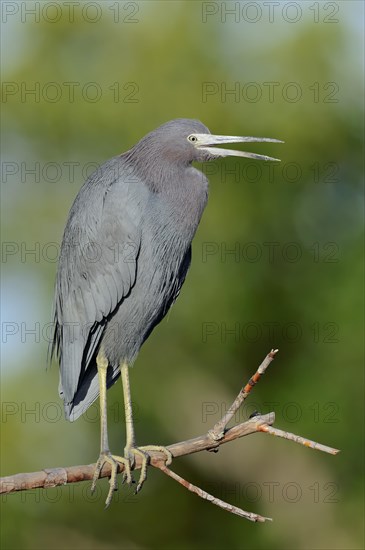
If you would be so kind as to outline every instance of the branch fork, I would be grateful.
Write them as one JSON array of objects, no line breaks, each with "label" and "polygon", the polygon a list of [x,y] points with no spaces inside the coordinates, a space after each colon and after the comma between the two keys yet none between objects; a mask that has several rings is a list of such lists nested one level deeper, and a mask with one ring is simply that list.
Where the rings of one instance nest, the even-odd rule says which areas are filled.
[{"label": "branch fork", "polygon": [[[274,412],[264,415],[256,414],[243,423],[227,428],[228,424],[276,356],[278,349],[269,352],[255,373],[241,390],[226,413],[214,426],[208,433],[192,439],[173,444],[167,447],[173,458],[188,455],[205,450],[212,451],[218,450],[219,446],[241,437],[260,432],[286,439],[310,448],[319,450],[334,455],[338,454],[339,450],[304,438],[298,435],[273,427],[275,416]],[[15,474],[11,476],[0,478],[0,494],[4,494],[37,488],[48,488],[93,479],[96,464],[85,465],[62,468],[45,469],[39,472]],[[191,492],[227,511],[253,522],[273,521],[271,519],[254,513],[245,511],[222,500],[215,497],[184,479],[166,465],[166,458],[162,452],[152,451],[150,455],[150,464],[179,483]],[[99,477],[111,477],[111,466],[106,463],[103,467]],[[140,469],[142,462],[138,455],[133,469]],[[118,473],[124,471],[121,463],[118,468]]]}]

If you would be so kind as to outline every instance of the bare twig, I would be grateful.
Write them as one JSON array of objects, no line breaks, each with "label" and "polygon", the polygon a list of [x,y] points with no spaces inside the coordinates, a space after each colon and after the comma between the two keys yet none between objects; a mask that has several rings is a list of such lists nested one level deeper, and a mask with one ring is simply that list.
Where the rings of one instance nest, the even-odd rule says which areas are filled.
[{"label": "bare twig", "polygon": [[248,520],[254,522],[259,522],[272,521],[272,519],[267,517],[262,516],[258,514],[247,512],[235,506],[229,504],[217,498],[182,478],[182,477],[165,466],[159,466],[160,469],[167,475],[182,485],[190,491],[196,494],[200,497],[206,500],[231,513],[235,514]]},{"label": "bare twig", "polygon": [[256,385],[272,361],[279,350],[277,349],[272,349],[261,364],[254,375],[250,378],[248,382],[240,391],[238,395],[226,413],[219,422],[217,422],[213,428],[208,433],[211,438],[216,441],[220,440],[223,436],[227,425],[249,394],[254,386]]},{"label": "bare twig", "polygon": [[[335,455],[339,450],[320,444],[289,432],[274,428],[275,414],[256,415],[245,422],[226,430],[227,425],[244,401],[274,358],[278,350],[271,350],[254,375],[242,389],[224,416],[208,433],[198,437],[171,445],[167,448],[174,458],[191,454],[205,450],[217,450],[220,445],[244,436],[259,432],[266,433],[287,439],[311,448]],[[16,475],[0,478],[0,493],[9,493],[36,488],[48,488],[81,481],[92,480],[94,475],[95,464],[62,468],[47,469],[37,472]],[[167,457],[161,452],[152,451],[150,455],[150,463],[157,468],[195,494],[229,512],[255,522],[263,522],[271,519],[238,508],[219,499],[187,481],[167,467],[165,463]],[[110,477],[111,473],[110,463],[105,462],[99,477]],[[137,456],[133,469],[141,469],[141,457]],[[123,465],[119,463],[118,472],[123,472]]]},{"label": "bare twig", "polygon": [[309,448],[315,449],[330,454],[334,455],[339,454],[340,450],[309,440],[295,434],[278,429],[268,425],[262,425],[257,429],[260,431],[289,440],[293,441]]}]

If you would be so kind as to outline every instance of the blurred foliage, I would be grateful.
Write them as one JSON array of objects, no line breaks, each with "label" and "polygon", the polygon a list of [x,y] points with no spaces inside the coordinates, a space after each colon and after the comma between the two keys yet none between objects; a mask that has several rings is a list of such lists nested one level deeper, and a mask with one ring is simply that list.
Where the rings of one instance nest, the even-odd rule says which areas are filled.
[{"label": "blurred foliage", "polygon": [[[175,467],[183,476],[238,506],[275,518],[273,525],[254,525],[206,504],[154,470],[138,498],[123,487],[107,513],[102,512],[107,480],[100,481],[96,498],[91,497],[88,484],[12,495],[2,500],[2,549],[227,548],[342,548],[362,548],[363,394],[362,346],[363,342],[363,277],[361,188],[363,135],[362,70],[356,20],[361,18],[362,3],[333,3],[340,7],[335,25],[324,22],[323,3],[319,3],[318,23],[306,3],[302,3],[303,15],[294,25],[285,21],[279,9],[272,24],[265,13],[255,24],[222,14],[223,3],[209,3],[219,11],[203,20],[204,2],[97,2],[102,16],[95,24],[88,21],[79,2],[71,23],[64,4],[59,21],[51,10],[37,22],[31,17],[10,16],[3,24],[3,49],[8,60],[3,75],[3,127],[2,241],[14,251],[3,260],[3,327],[12,322],[20,331],[3,339],[1,459],[1,475],[50,467],[87,463],[97,459],[99,440],[97,406],[75,424],[65,423],[57,393],[57,368],[44,372],[47,338],[24,333],[26,329],[49,322],[56,263],[50,243],[59,243],[69,208],[92,163],[99,163],[126,149],[147,132],[169,119],[180,117],[199,118],[216,134],[261,135],[283,139],[286,145],[255,145],[257,151],[283,159],[279,166],[229,159],[201,167],[210,177],[210,200],[193,245],[193,265],[178,302],[144,347],[131,374],[138,442],[167,444],[197,435],[212,426],[269,350],[277,346],[281,352],[237,421],[255,410],[276,412],[278,426],[344,450],[335,459],[262,435],[232,443],[219,452],[177,460]],[[121,388],[119,383],[108,392],[112,449],[122,449],[124,438]],[[20,92],[38,86],[39,98]],[[240,95],[221,95],[239,85]],[[74,101],[69,100],[70,83],[74,83]],[[119,4],[119,23],[113,20],[114,11]],[[40,178],[24,172],[33,166]],[[214,93],[203,97],[207,82]],[[102,90],[99,99],[92,101],[94,90]],[[298,101],[290,100],[298,89],[302,92]],[[270,99],[268,82],[276,83]],[[255,90],[263,94],[253,102]],[[269,496],[269,483],[276,491]]]}]

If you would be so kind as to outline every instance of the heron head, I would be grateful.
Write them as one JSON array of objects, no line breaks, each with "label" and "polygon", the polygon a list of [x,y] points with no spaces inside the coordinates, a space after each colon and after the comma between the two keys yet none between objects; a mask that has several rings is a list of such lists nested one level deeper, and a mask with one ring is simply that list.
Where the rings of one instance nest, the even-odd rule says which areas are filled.
[{"label": "heron head", "polygon": [[283,143],[280,140],[268,138],[235,136],[215,135],[211,134],[208,128],[198,120],[188,119],[175,119],[164,124],[143,138],[142,142],[148,143],[149,147],[161,158],[159,159],[176,163],[190,164],[194,161],[202,162],[214,160],[221,157],[234,156],[269,161],[278,161],[278,159],[264,155],[248,152],[217,147],[217,145],[236,143],[263,142]]},{"label": "heron head", "polygon": [[142,138],[130,152],[138,165],[146,172],[168,176],[174,171],[186,168],[194,161],[202,162],[211,161],[221,157],[234,156],[269,161],[278,161],[279,159],[255,153],[216,147],[223,144],[258,142],[266,142],[283,143],[279,140],[268,138],[215,135],[211,134],[208,128],[198,120],[190,119],[175,119],[160,126]]}]

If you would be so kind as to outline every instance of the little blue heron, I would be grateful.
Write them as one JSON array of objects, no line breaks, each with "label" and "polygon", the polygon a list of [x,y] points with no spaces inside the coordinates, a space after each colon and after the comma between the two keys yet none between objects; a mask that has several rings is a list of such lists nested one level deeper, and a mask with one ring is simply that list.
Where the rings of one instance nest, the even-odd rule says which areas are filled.
[{"label": "little blue heron", "polygon": [[[221,144],[241,142],[280,142],[276,139],[214,135],[199,120],[177,119],[164,124],[145,136],[130,150],[106,162],[88,178],[80,190],[70,211],[63,237],[55,287],[54,310],[55,327],[50,356],[57,355],[60,366],[59,392],[64,402],[66,420],[75,421],[100,395],[101,431],[101,447],[92,485],[93,490],[105,462],[110,463],[112,472],[106,506],[110,504],[113,492],[117,487],[118,463],[124,466],[124,481],[132,483],[131,470],[138,455],[143,462],[136,492],[141,488],[146,477],[150,450],[163,452],[169,464],[172,454],[163,446],[136,447],[134,432],[128,368],[133,364],[142,345],[155,327],[164,317],[178,296],[190,265],[192,241],[207,202],[208,179],[191,165],[193,161],[203,162],[230,155],[262,160],[278,160],[263,155],[214,147]],[[123,457],[111,454],[108,441],[106,390],[122,375],[126,428],[126,443]]]}]

